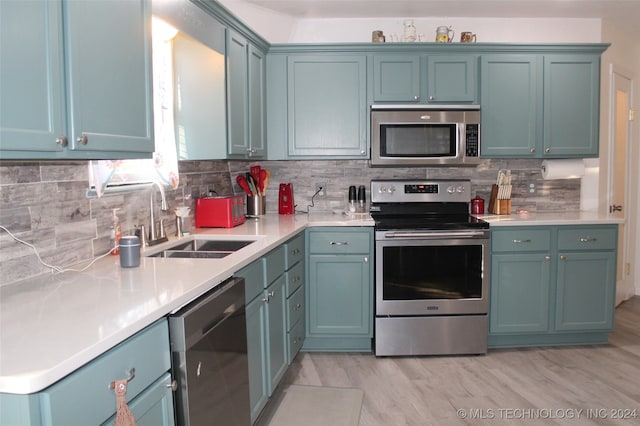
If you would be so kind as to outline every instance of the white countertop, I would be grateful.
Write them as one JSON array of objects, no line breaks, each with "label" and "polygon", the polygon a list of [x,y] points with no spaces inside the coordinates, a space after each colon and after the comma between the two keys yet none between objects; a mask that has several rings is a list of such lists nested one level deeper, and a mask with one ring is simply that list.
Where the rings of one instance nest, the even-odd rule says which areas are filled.
[{"label": "white countertop", "polygon": [[[226,239],[249,239],[257,241],[222,259],[171,259],[142,257],[140,268],[120,269],[118,256],[108,256],[98,261],[84,272],[67,272],[60,274],[48,274],[0,287],[0,393],[27,394],[37,392],[44,389],[152,323],[172,312],[214,287],[237,271],[308,227],[315,226],[374,226],[373,220],[367,215],[345,216],[329,212],[284,216],[269,214],[258,219],[248,219],[245,224],[231,229],[221,228],[198,229],[194,237],[219,236]],[[621,219],[585,212],[570,213],[532,213],[528,216],[514,214],[506,216],[479,215],[492,226],[592,224],[623,223]],[[153,247],[145,252],[155,252],[172,244],[174,241]]]},{"label": "white countertop", "polygon": [[477,215],[477,217],[490,223],[490,227],[515,226],[545,225],[549,226],[554,225],[586,225],[609,224],[623,224],[624,220],[615,216],[588,211],[579,211],[575,212],[531,212],[527,214],[523,214],[513,213],[509,215],[497,215],[491,214]]},{"label": "white countertop", "polygon": [[[309,226],[373,226],[373,221],[367,216],[349,217],[330,213],[322,214],[315,213],[311,215],[300,214],[289,216],[269,214],[257,219],[248,219],[245,224],[229,229],[221,228],[197,229],[194,237],[218,236],[228,239],[251,239],[255,242],[222,259],[170,259],[142,257],[140,267],[127,269],[119,267],[119,256],[108,256],[96,262],[84,272],[67,272],[60,274],[47,274],[0,287],[0,393],[27,394],[42,390],[167,314],[173,312],[226,279],[234,273]],[[175,243],[175,240],[147,249],[147,253],[154,252]],[[85,265],[79,264],[75,269],[80,269]]]}]

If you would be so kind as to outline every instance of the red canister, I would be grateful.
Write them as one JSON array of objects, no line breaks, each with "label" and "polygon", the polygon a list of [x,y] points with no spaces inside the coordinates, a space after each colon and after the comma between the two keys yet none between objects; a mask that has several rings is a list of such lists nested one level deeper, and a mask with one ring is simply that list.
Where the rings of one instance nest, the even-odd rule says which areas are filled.
[{"label": "red canister", "polygon": [[484,214],[484,200],[478,196],[477,196],[471,200],[471,213],[474,214]]}]

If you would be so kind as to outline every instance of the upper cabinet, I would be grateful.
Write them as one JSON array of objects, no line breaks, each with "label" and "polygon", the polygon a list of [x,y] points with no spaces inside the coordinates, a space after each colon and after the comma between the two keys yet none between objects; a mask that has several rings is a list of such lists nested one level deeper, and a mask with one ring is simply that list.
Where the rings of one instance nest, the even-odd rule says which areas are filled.
[{"label": "upper cabinet", "polygon": [[372,98],[374,102],[431,103],[472,103],[477,102],[477,83],[478,77],[477,68],[478,56],[469,54],[431,54],[423,55],[387,53],[373,54],[372,64],[373,68],[372,74],[373,88]]},{"label": "upper cabinet", "polygon": [[109,2],[105,1],[87,2],[70,1],[54,2],[44,0],[25,2],[0,2],[1,35],[0,70],[1,85],[0,134],[2,159],[36,159],[149,158],[153,152],[150,23],[150,5],[148,1]]},{"label": "upper cabinet", "polygon": [[227,81],[228,95],[227,100],[228,122],[228,153],[230,158],[264,158],[266,154],[265,97],[265,53],[236,31],[229,30],[227,41]]},{"label": "upper cabinet", "polygon": [[368,118],[367,89],[367,59],[365,54],[333,53],[288,53],[269,54],[267,69],[268,82],[267,111],[268,121],[269,159],[297,159],[326,157],[364,159],[368,158],[367,128]]},{"label": "upper cabinet", "polygon": [[482,142],[481,155],[485,157],[538,158],[597,157],[598,153],[599,124],[600,55],[601,47],[596,54],[568,53],[520,54],[516,53],[483,55],[481,59],[481,86]]}]

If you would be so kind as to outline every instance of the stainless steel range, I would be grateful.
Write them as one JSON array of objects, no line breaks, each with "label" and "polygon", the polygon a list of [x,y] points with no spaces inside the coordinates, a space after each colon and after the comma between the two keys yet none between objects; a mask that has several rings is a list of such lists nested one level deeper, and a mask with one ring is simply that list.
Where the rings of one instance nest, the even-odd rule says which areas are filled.
[{"label": "stainless steel range", "polygon": [[375,313],[375,354],[379,356],[412,355],[479,354],[487,352],[489,285],[489,249],[490,233],[489,224],[470,215],[470,182],[466,180],[372,180],[371,185],[371,214],[375,221],[375,238],[376,242],[375,267],[376,308]]}]

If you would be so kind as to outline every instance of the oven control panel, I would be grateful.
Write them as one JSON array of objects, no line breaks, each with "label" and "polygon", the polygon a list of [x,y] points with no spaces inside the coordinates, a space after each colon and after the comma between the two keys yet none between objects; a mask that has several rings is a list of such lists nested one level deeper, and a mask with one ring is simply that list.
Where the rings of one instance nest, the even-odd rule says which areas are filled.
[{"label": "oven control panel", "polygon": [[471,196],[470,180],[438,180],[420,181],[414,180],[410,181],[404,180],[371,180],[371,200],[373,203],[398,202],[470,202]]}]

